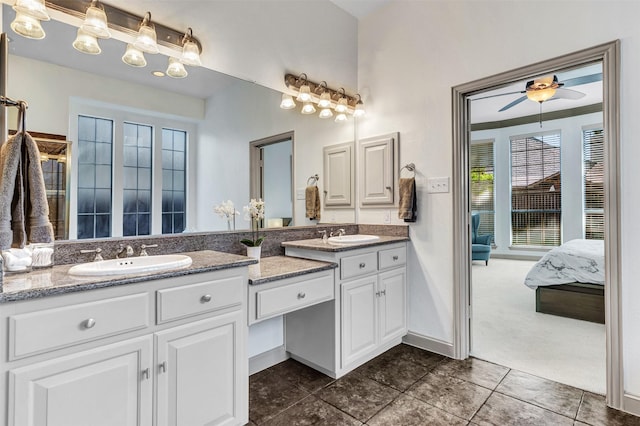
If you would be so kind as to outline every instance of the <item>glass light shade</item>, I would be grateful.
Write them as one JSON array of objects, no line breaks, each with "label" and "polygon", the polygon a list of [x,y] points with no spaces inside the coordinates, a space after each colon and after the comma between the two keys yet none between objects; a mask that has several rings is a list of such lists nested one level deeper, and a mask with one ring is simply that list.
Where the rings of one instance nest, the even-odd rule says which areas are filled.
[{"label": "glass light shade", "polygon": [[346,113],[348,109],[348,106],[346,98],[342,97],[343,98],[340,98],[335,108],[335,111],[340,114]]},{"label": "glass light shade", "polygon": [[300,87],[299,93],[296,99],[297,101],[304,102],[310,102],[312,98],[311,95],[310,90],[310,86],[306,84],[305,84]]},{"label": "glass light shade", "polygon": [[284,93],[283,92],[281,101],[280,108],[288,110],[291,109],[295,108],[296,105],[291,95]]},{"label": "glass light shade", "polygon": [[321,94],[318,104],[319,108],[329,108],[331,105],[331,98],[329,92],[325,91]]},{"label": "glass light shade", "polygon": [[202,65],[200,57],[200,52],[198,47],[196,43],[188,39],[184,44],[181,58],[181,62],[186,65],[195,66],[200,66]]},{"label": "glass light shade", "polygon": [[34,39],[42,39],[45,37],[45,33],[41,25],[39,20],[27,15],[17,12],[15,19],[11,22],[10,27],[15,33],[27,38]]},{"label": "glass light shade", "polygon": [[556,92],[555,88],[550,87],[545,89],[528,91],[526,92],[527,98],[533,101],[539,102],[543,102],[553,97]]},{"label": "glass light shade", "polygon": [[364,104],[363,105],[362,101],[358,101],[355,108],[354,113],[353,112],[354,117],[360,117],[364,116],[366,112],[365,113]]},{"label": "glass light shade", "polygon": [[319,118],[323,119],[332,117],[333,115],[332,111],[328,108],[324,108],[323,110],[322,108],[319,114]]},{"label": "glass light shade", "polygon": [[341,113],[337,115],[335,119],[335,122],[342,122],[347,121],[347,117],[345,113]]},{"label": "glass light shade", "polygon": [[138,49],[132,44],[128,44],[125,53],[122,58],[123,62],[129,65],[136,67],[144,67],[147,63],[145,58],[143,52]]},{"label": "glass light shade", "polygon": [[13,9],[18,13],[29,16],[38,20],[43,21],[48,21],[50,18],[46,9],[45,2],[44,0],[16,0]]},{"label": "glass light shade", "polygon": [[188,74],[183,64],[178,59],[173,57],[169,57],[169,64],[165,74],[173,78],[185,78]]},{"label": "glass light shade", "polygon": [[107,39],[111,37],[110,31],[108,29],[106,13],[102,8],[92,5],[87,10],[85,19],[80,28],[86,33],[98,38],[103,38]]},{"label": "glass light shade", "polygon": [[92,35],[87,33],[80,27],[77,32],[77,37],[73,43],[73,47],[77,50],[83,53],[89,54],[96,55],[101,53],[101,49],[98,44],[96,37]]},{"label": "glass light shade", "polygon": [[134,46],[141,51],[152,54],[156,54],[159,52],[157,42],[157,36],[154,28],[147,24],[143,24],[140,28],[136,39],[134,43]]},{"label": "glass light shade", "polygon": [[311,102],[305,102],[303,105],[301,112],[303,114],[313,114],[317,111]]}]

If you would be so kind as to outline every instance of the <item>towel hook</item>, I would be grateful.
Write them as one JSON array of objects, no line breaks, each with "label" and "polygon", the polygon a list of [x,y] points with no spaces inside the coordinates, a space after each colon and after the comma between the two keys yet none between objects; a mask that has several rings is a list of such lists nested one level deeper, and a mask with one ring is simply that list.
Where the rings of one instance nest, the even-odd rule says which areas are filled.
[{"label": "towel hook", "polygon": [[319,179],[319,175],[317,174],[310,176],[307,181],[307,186],[310,186],[310,184],[315,185],[317,185],[317,183]]},{"label": "towel hook", "polygon": [[413,173],[413,177],[415,177],[416,171],[415,164],[413,163],[408,163],[400,169],[400,173],[403,169],[407,169],[408,171]]}]

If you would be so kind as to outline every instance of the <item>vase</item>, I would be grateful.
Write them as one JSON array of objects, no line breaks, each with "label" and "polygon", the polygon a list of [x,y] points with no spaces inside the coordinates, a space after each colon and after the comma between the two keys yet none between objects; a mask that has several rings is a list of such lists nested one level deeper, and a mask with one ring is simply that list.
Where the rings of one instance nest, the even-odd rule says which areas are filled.
[{"label": "vase", "polygon": [[246,247],[247,251],[247,256],[250,257],[257,259],[260,261],[261,251],[261,246],[253,247],[248,247],[250,246]]}]

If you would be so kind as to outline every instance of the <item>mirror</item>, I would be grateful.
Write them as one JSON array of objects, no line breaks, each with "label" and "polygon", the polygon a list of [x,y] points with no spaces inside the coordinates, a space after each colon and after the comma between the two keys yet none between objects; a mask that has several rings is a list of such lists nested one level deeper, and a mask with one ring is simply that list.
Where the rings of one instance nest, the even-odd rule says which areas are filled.
[{"label": "mirror", "polygon": [[[152,76],[151,71],[166,71],[167,56],[146,54],[148,66],[136,69],[121,62],[125,44],[113,39],[99,41],[102,51],[101,55],[87,55],[76,51],[70,46],[76,35],[76,28],[54,20],[42,24],[47,34],[44,40],[25,39],[8,30],[9,46],[7,96],[28,101],[27,131],[63,135],[70,141],[69,182],[67,197],[69,239],[75,239],[87,229],[93,229],[95,237],[130,235],[132,222],[136,233],[147,228],[152,235],[166,232],[168,228],[190,231],[227,231],[227,222],[213,212],[213,207],[229,199],[240,212],[250,199],[249,142],[293,131],[293,159],[291,167],[292,188],[281,188],[292,201],[292,224],[298,226],[316,223],[305,218],[304,199],[294,195],[304,189],[309,176],[322,173],[322,146],[354,141],[354,124],[322,120],[315,116],[304,116],[295,110],[286,111],[279,108],[280,92],[208,69],[188,67],[189,76],[183,79]],[[113,133],[111,164],[101,164],[106,157],[98,155],[89,174],[79,165],[81,128],[79,116],[108,121]],[[125,145],[139,154],[148,147],[140,146],[129,147],[125,141],[143,141],[140,137],[124,135],[126,126],[130,132],[142,132],[146,126],[152,128],[152,157],[134,165],[126,163],[131,157],[123,151]],[[167,168],[168,150],[174,162],[181,154],[162,143],[166,131],[186,133],[185,167]],[[79,194],[88,177],[92,180],[110,181],[110,186],[90,200],[93,218],[90,226],[77,218],[86,214],[87,203]],[[355,222],[354,209],[333,212],[323,215],[324,221]],[[8,5],[3,5],[3,28],[7,29],[15,14]],[[142,163],[151,165],[142,187],[130,186],[132,175],[140,186]],[[142,202],[138,196],[131,204],[126,191],[148,191]],[[279,205],[270,206],[268,199],[264,209],[284,217]],[[249,225],[240,214],[236,220],[236,229],[247,229]],[[9,110],[9,129],[15,128],[15,112]],[[182,184],[183,195],[175,191]],[[134,167],[123,171],[123,166]]]}]

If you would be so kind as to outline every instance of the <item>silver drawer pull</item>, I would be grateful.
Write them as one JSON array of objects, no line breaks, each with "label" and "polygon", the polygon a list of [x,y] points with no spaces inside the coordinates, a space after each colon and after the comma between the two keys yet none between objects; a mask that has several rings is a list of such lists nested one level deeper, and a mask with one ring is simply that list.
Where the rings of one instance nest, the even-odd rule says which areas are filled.
[{"label": "silver drawer pull", "polygon": [[159,371],[161,373],[165,373],[167,369],[167,365],[166,361],[165,361],[158,365]]},{"label": "silver drawer pull", "polygon": [[147,369],[142,370],[141,375],[142,379],[149,379],[150,375],[150,371],[149,368],[145,368]]},{"label": "silver drawer pull", "polygon": [[85,329],[89,329],[93,328],[96,324],[96,323],[95,319],[91,318],[89,318],[83,322],[83,325]]},{"label": "silver drawer pull", "polygon": [[212,296],[208,294],[204,295],[203,295],[200,300],[203,303],[207,303],[211,301],[212,300]]},{"label": "silver drawer pull", "polygon": [[362,269],[366,267],[366,265],[364,262],[359,264],[359,268]]},{"label": "silver drawer pull", "polygon": [[380,297],[381,296],[381,292],[379,291],[378,291],[375,293],[377,297]]},{"label": "silver drawer pull", "polygon": [[392,257],[393,261],[396,261],[400,258],[396,255]]},{"label": "silver drawer pull", "polygon": [[381,290],[380,293],[381,296],[386,296],[386,290]]},{"label": "silver drawer pull", "polygon": [[307,295],[303,292],[299,292],[301,293],[298,293],[297,298],[300,299],[304,299],[306,296]]}]

